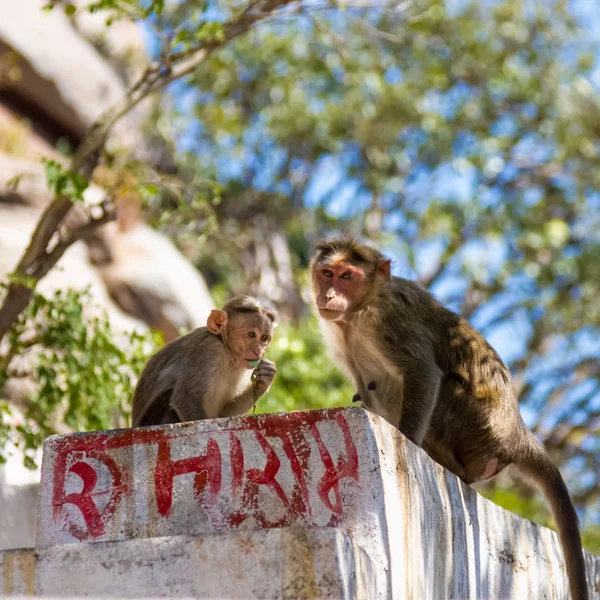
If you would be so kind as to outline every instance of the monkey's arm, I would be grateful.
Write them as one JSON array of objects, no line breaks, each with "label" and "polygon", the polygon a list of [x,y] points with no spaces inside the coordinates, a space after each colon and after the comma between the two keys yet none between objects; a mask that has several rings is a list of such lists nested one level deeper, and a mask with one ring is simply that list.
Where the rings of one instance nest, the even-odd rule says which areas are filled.
[{"label": "monkey's arm", "polygon": [[429,425],[432,414],[437,402],[442,373],[433,363],[427,363],[415,365],[406,360],[404,364],[404,383],[401,419],[399,429],[408,439],[421,446]]},{"label": "monkey's arm", "polygon": [[[251,383],[245,390],[224,407],[221,413],[220,417],[231,417],[246,414],[254,405],[254,397],[253,386]],[[256,383],[257,399],[261,397],[269,388],[276,374],[276,365],[271,361],[263,359],[258,366],[256,374]]]},{"label": "monkey's arm", "polygon": [[401,417],[399,429],[408,439],[421,446],[429,425],[432,414],[437,402],[443,373],[436,361],[434,354],[434,342],[427,328],[419,326],[413,322],[410,330],[390,321],[384,324],[387,333],[383,339],[383,347],[384,355],[401,374],[403,382]]}]

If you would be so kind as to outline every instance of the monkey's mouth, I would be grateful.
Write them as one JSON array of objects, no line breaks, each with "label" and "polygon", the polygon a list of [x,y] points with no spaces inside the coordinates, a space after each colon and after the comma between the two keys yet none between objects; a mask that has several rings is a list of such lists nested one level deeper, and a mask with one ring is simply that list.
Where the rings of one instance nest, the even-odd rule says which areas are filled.
[{"label": "monkey's mouth", "polygon": [[323,308],[319,308],[319,313],[321,317],[327,320],[337,320],[343,315],[344,311],[342,310],[336,310]]}]

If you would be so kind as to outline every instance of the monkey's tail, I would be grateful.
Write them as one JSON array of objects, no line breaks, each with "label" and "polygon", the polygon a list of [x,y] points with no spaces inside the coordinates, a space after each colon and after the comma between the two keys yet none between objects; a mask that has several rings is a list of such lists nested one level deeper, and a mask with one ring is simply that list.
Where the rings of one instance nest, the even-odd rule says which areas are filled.
[{"label": "monkey's tail", "polygon": [[588,600],[589,596],[578,517],[570,497],[568,490],[559,470],[552,462],[545,447],[539,442],[531,432],[527,430],[527,446],[514,461],[518,468],[541,489],[553,513],[564,554],[567,573],[572,600]]}]

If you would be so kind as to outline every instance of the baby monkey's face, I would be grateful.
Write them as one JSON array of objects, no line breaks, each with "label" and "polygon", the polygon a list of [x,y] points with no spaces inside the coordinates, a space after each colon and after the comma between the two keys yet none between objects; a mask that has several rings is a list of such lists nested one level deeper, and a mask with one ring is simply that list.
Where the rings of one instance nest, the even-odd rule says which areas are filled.
[{"label": "baby monkey's face", "polygon": [[226,325],[227,330],[228,344],[235,363],[246,368],[251,369],[256,366],[256,362],[262,359],[273,336],[273,321],[263,313],[257,312],[250,313],[235,313]]},{"label": "baby monkey's face", "polygon": [[210,332],[221,337],[234,365],[243,368],[251,369],[257,367],[257,362],[261,360],[272,338],[275,325],[275,312],[262,306],[259,302],[248,296],[234,298],[221,310],[212,310],[207,320],[207,327]]}]

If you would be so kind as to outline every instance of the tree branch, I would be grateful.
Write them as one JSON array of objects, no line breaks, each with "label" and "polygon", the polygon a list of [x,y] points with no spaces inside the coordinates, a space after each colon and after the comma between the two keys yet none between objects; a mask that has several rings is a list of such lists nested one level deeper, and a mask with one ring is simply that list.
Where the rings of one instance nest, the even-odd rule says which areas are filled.
[{"label": "tree branch", "polygon": [[[121,100],[104,112],[91,127],[79,145],[71,161],[70,170],[82,174],[89,180],[99,161],[101,152],[113,126],[140,102],[151,94],[162,89],[174,81],[188,75],[201,65],[212,52],[248,31],[256,24],[283,7],[292,3],[292,0],[265,0],[261,2],[252,1],[237,18],[224,25],[224,36],[222,40],[207,41],[184,51],[170,54],[167,65],[164,61],[149,64],[140,77]],[[15,270],[15,274],[23,276],[33,276],[38,279],[45,276],[79,235],[85,235],[86,230],[75,230],[49,252],[48,245],[73,205],[72,200],[64,195],[54,199],[43,213],[33,233],[29,244]],[[15,321],[31,300],[34,289],[12,282],[0,311],[0,343]],[[92,223],[94,230],[100,223]]]},{"label": "tree branch", "polygon": [[49,253],[45,254],[44,259],[37,264],[33,275],[38,280],[44,277],[60,259],[69,247],[77,241],[87,238],[93,234],[98,228],[107,223],[116,220],[117,214],[115,210],[111,210],[104,213],[101,217],[93,218],[86,224],[72,230],[64,239],[57,243]]}]

